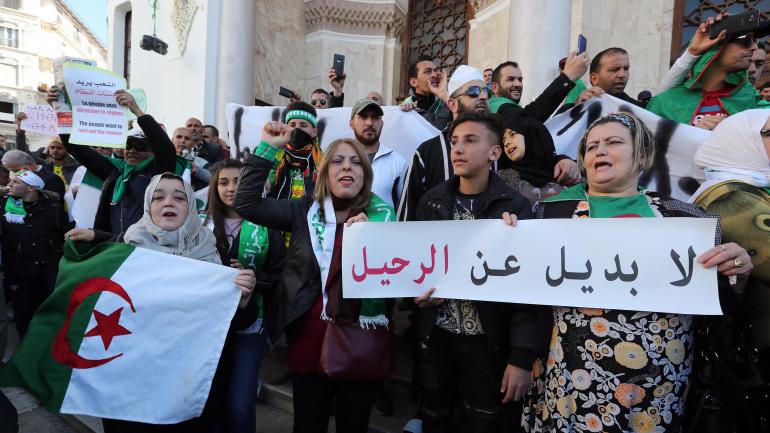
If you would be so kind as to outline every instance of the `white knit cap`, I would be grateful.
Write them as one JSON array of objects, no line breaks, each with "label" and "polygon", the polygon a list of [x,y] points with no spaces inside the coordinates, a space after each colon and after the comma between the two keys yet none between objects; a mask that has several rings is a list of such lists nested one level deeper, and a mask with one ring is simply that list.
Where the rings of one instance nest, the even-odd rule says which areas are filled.
[{"label": "white knit cap", "polygon": [[474,80],[484,81],[482,72],[475,68],[465,65],[459,65],[452,75],[448,83],[448,95],[452,95],[457,90],[467,83]]}]

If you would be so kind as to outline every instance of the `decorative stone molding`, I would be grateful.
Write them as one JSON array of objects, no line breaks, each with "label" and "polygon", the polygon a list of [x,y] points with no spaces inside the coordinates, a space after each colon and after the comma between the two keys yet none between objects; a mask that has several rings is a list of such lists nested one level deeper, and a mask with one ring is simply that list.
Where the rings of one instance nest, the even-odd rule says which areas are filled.
[{"label": "decorative stone molding", "polygon": [[195,0],[175,0],[171,17],[176,36],[177,44],[180,55],[183,55],[186,49],[187,39],[192,26],[193,19],[198,8],[198,5]]},{"label": "decorative stone molding", "polygon": [[406,13],[395,3],[366,3],[344,0],[309,0],[304,3],[304,13],[308,34],[321,30],[360,35],[383,36],[391,38],[400,36],[406,25]]},{"label": "decorative stone molding", "polygon": [[479,12],[483,10],[497,1],[498,0],[471,0],[470,2],[474,15],[479,13]]}]

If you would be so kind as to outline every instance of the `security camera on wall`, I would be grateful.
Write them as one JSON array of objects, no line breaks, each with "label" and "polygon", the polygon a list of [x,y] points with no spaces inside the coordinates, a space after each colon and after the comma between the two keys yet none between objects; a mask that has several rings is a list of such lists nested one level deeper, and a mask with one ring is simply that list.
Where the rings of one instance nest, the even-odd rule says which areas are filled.
[{"label": "security camera on wall", "polygon": [[147,35],[143,35],[140,47],[144,50],[150,51],[154,51],[162,55],[166,55],[167,53],[168,44],[164,42],[158,38],[154,36]]}]

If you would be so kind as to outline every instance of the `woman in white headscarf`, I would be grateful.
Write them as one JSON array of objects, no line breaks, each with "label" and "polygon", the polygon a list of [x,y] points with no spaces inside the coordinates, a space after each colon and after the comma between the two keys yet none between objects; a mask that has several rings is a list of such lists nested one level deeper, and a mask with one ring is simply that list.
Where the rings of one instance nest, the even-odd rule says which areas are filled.
[{"label": "woman in white headscarf", "polygon": [[[704,170],[706,180],[690,200],[704,208],[707,212],[721,215],[724,242],[736,242],[747,250],[753,263],[753,268],[739,301],[743,314],[735,314],[727,318],[708,318],[709,323],[700,339],[703,370],[699,369],[696,358],[695,378],[703,379],[702,371],[710,371],[717,367],[720,373],[712,383],[701,383],[701,387],[721,402],[721,411],[732,416],[708,418],[708,410],[693,407],[693,412],[699,412],[701,420],[695,420],[695,428],[709,424],[714,419],[720,419],[723,426],[728,417],[733,425],[725,427],[746,431],[759,431],[760,418],[770,402],[767,398],[770,381],[770,109],[752,109],[735,114],[722,121],[695,154],[695,163]],[[696,403],[698,399],[691,396],[689,401]],[[758,411],[752,407],[765,409]]]},{"label": "woman in white headscarf", "polygon": [[[196,210],[194,192],[191,185],[172,173],[165,173],[153,177],[145,192],[143,217],[127,229],[122,241],[138,247],[217,264],[222,264],[211,229],[204,226]],[[172,425],[151,425],[126,421],[103,419],[104,431],[108,433],[137,432],[204,432],[209,433],[214,430],[215,424],[223,419],[227,385],[232,362],[234,337],[237,331],[245,329],[257,319],[257,308],[251,297],[256,281],[254,270],[241,270],[234,282],[242,291],[241,301],[231,324],[204,409],[200,417]],[[75,241],[104,241],[115,240],[111,233],[75,228],[64,236]]]}]

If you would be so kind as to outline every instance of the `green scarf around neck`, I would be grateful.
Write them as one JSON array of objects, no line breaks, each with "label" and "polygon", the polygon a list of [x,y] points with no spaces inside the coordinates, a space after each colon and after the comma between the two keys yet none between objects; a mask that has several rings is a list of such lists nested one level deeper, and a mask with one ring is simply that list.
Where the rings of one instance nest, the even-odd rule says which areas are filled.
[{"label": "green scarf around neck", "polygon": [[119,170],[119,175],[115,182],[111,203],[113,205],[117,204],[122,198],[126,189],[126,185],[131,179],[134,173],[142,171],[152,164],[156,158],[152,157],[137,164],[129,164],[122,160],[114,158],[107,158],[108,161]]},{"label": "green scarf around neck", "polygon": [[11,197],[9,196],[7,200],[4,208],[6,221],[13,224],[23,224],[25,216],[27,215],[23,202],[20,198]]}]

